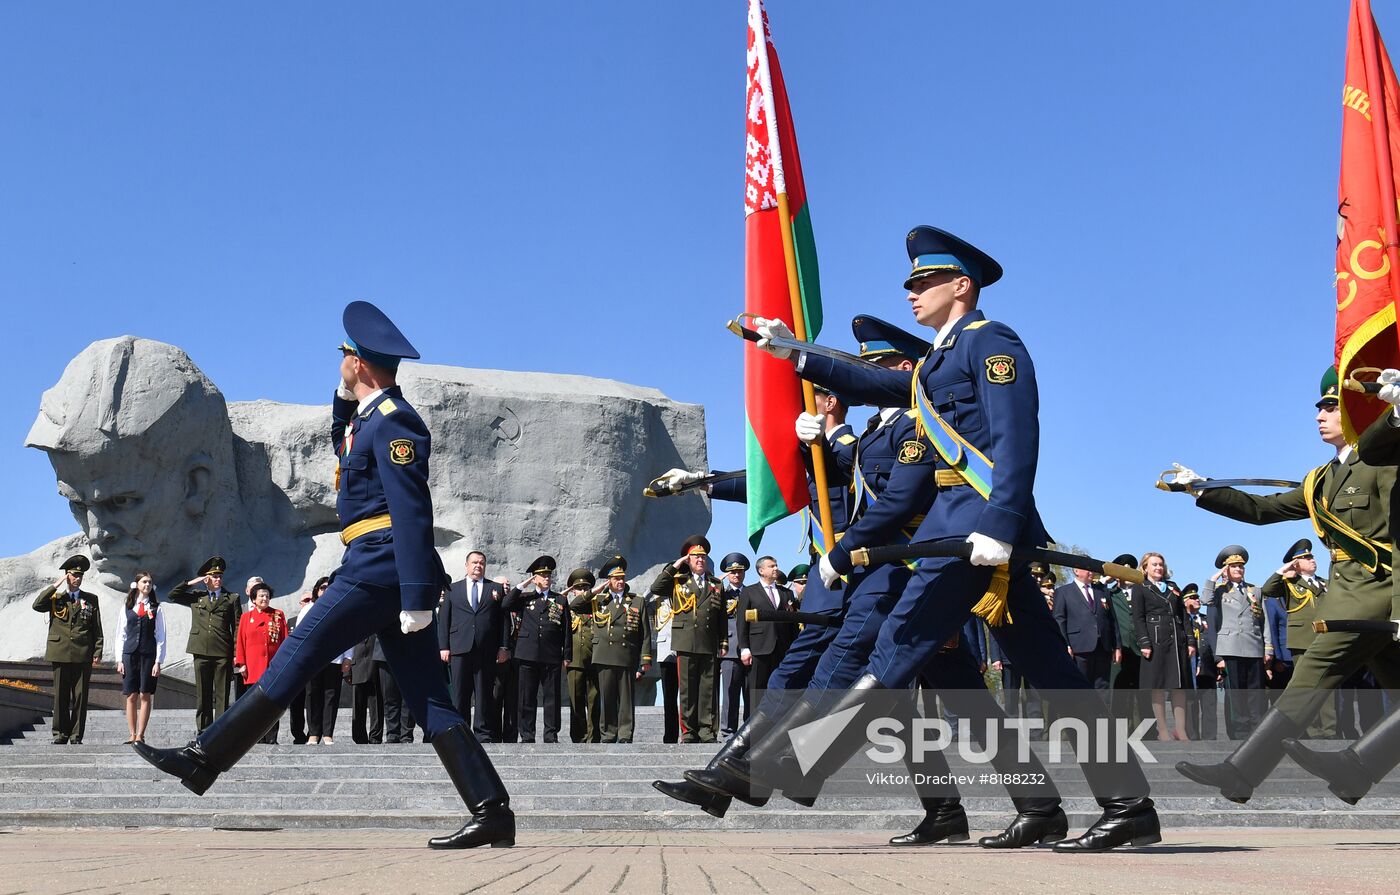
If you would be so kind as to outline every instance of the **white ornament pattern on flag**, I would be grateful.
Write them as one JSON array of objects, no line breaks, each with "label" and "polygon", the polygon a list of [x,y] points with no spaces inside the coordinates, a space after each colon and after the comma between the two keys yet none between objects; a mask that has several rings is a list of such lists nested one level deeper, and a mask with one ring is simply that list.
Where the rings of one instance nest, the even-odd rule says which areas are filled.
[{"label": "white ornament pattern on flag", "polygon": [[[768,95],[767,51],[771,38],[766,15],[759,0],[750,0],[750,8],[746,60],[747,64],[745,198],[745,216],[759,211],[777,208],[778,187],[775,166],[775,161],[770,143],[773,132],[769,118],[771,99]],[[764,32],[764,41],[760,48],[755,28],[756,19],[761,19]]]}]

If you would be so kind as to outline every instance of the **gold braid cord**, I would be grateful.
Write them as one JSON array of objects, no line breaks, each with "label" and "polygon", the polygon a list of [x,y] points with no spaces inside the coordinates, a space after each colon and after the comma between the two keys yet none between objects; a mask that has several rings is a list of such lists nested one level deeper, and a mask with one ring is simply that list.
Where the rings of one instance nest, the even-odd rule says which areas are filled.
[{"label": "gold braid cord", "polygon": [[1009,564],[1002,564],[994,570],[986,592],[972,610],[973,614],[984,619],[989,626],[996,627],[1013,622],[1008,605],[1009,577]]},{"label": "gold braid cord", "polygon": [[673,611],[676,614],[687,612],[694,612],[696,609],[697,597],[694,593],[687,595],[684,591],[684,585],[679,585],[675,588],[674,595],[675,607]]},{"label": "gold braid cord", "polygon": [[1285,579],[1285,584],[1294,597],[1297,603],[1293,608],[1287,608],[1286,612],[1291,614],[1301,610],[1314,600],[1313,592],[1309,588],[1295,586],[1291,580]]}]

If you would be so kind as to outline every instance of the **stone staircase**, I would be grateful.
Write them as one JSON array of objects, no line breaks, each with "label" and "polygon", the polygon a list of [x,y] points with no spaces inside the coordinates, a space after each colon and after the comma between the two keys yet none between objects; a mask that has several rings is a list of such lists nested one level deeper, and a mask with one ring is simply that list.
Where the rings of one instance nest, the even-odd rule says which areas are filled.
[{"label": "stone staircase", "polygon": [[[0,746],[0,826],[187,826],[261,830],[299,828],[399,828],[443,830],[459,825],[463,808],[430,747],[424,744],[356,745],[349,740],[349,709],[341,710],[336,744],[329,746],[259,746],[200,798],[141,761],[126,745],[125,720],[119,712],[91,711],[83,746],[52,746],[46,722]],[[659,708],[639,708],[637,742],[631,745],[495,744],[486,747],[509,787],[521,829],[559,831],[676,830],[906,830],[922,816],[909,788],[897,786],[875,790],[856,781],[829,787],[815,809],[804,809],[777,797],[760,810],[737,804],[722,822],[658,794],[650,785],[655,778],[678,780],[683,769],[704,765],[716,747],[661,744]],[[1257,826],[1400,829],[1400,780],[1387,780],[1355,809],[1327,794],[1321,784],[1287,761],[1246,806],[1235,805],[1182,778],[1172,767],[1177,760],[1216,761],[1228,754],[1232,743],[1218,742],[1146,744],[1159,763],[1145,765],[1165,826]],[[1000,786],[975,783],[962,789],[974,830],[1002,828],[1013,812]],[[1050,765],[1073,825],[1082,827],[1098,815],[1076,765]],[[157,709],[147,738],[155,745],[181,745],[193,735],[190,709]],[[952,755],[953,771],[976,776],[984,769]],[[1037,752],[1046,757],[1046,743],[1035,743]],[[289,740],[284,719],[280,736]]]}]

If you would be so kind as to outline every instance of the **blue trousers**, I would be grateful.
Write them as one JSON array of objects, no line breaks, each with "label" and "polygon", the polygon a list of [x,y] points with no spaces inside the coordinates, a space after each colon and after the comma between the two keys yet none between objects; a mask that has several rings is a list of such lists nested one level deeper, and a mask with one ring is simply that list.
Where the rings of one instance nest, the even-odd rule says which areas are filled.
[{"label": "blue trousers", "polygon": [[337,573],[326,592],[320,597],[310,614],[295,626],[258,683],[273,702],[286,707],[318,671],[328,666],[334,657],[373,634],[377,635],[386,661],[414,718],[421,719],[427,739],[465,721],[451,704],[438,651],[436,621],[426,629],[404,635],[399,627],[400,599],[398,588],[367,584]]},{"label": "blue trousers", "polygon": [[[778,667],[770,676],[766,690],[773,692],[806,688],[820,659],[838,633],[839,628],[805,625],[784,655]],[[818,575],[812,575],[804,592],[801,607],[803,611],[840,617],[854,589],[849,585],[841,591],[833,591],[823,586]]]}]

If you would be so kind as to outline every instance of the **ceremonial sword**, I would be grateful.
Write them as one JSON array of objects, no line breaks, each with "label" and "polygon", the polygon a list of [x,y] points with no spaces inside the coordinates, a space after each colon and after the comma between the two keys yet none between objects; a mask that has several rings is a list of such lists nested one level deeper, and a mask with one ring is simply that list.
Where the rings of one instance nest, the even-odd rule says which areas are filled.
[{"label": "ceremonial sword", "polygon": [[1166,480],[1167,476],[1176,474],[1177,470],[1165,470],[1160,475],[1155,487],[1161,490],[1172,492],[1201,491],[1230,487],[1266,487],[1289,488],[1299,487],[1302,483],[1297,481],[1278,479],[1254,478],[1208,479],[1188,485]]},{"label": "ceremonial sword", "polygon": [[843,622],[842,616],[834,616],[829,614],[789,610],[781,610],[773,608],[752,608],[745,611],[745,620],[751,622],[758,621],[771,622],[795,622],[818,627],[840,627]]},{"label": "ceremonial sword", "polygon": [[683,493],[705,487],[711,484],[736,479],[746,475],[746,470],[737,470],[727,472],[713,473],[705,476],[695,481],[672,487],[663,482],[660,477],[653,480],[644,490],[644,495],[648,497],[664,497]]},{"label": "ceremonial sword", "polygon": [[[842,362],[863,365],[879,369],[879,365],[853,354],[795,338],[775,335],[769,338],[769,342],[775,347],[822,356]],[[757,342],[765,338],[755,330],[744,327],[739,321],[754,318],[754,314],[743,314],[725,324],[729,330],[747,341]]]},{"label": "ceremonial sword", "polygon": [[[905,545],[893,545],[853,549],[850,554],[853,565],[868,567],[917,558],[948,557],[967,559],[971,557],[972,543],[959,539],[917,542]],[[1010,563],[1038,560],[1050,564],[1086,570],[1133,583],[1143,583],[1145,575],[1137,569],[1119,564],[1035,546],[1017,546],[1012,549]]]}]

